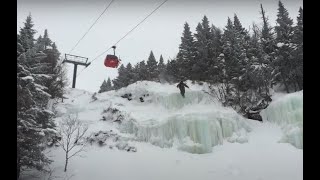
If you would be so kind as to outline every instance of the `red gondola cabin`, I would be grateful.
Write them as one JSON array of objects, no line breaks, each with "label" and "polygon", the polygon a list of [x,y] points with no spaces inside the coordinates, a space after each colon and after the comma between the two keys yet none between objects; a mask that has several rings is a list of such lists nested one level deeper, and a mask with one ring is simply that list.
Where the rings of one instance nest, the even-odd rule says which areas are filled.
[{"label": "red gondola cabin", "polygon": [[117,56],[113,55],[107,55],[105,59],[104,64],[106,67],[117,68],[119,64],[119,60]]}]

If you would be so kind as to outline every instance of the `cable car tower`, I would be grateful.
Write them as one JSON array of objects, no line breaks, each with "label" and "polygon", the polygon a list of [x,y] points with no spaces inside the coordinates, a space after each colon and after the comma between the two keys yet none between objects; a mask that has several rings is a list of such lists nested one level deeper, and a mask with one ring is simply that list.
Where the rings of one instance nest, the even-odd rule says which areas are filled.
[{"label": "cable car tower", "polygon": [[80,65],[87,67],[91,64],[90,62],[88,63],[87,64],[88,58],[83,57],[69,54],[65,54],[65,60],[64,58],[63,63],[70,63],[74,64],[74,68],[73,79],[72,88],[75,88],[76,82],[77,70],[77,66]]}]

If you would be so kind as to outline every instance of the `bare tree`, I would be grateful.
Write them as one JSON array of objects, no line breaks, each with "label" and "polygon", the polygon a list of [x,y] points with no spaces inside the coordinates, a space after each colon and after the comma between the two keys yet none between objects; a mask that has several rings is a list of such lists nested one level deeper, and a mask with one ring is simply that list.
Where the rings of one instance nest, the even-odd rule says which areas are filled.
[{"label": "bare tree", "polygon": [[209,92],[205,91],[203,91],[213,97],[217,98],[218,101],[222,103],[223,106],[226,106],[227,104],[227,84],[223,83],[222,84],[216,85],[215,86],[211,84],[209,87],[210,91]]},{"label": "bare tree", "polygon": [[84,148],[86,144],[84,138],[84,136],[88,128],[88,126],[87,126],[80,121],[79,122],[78,115],[72,116],[74,115],[69,115],[68,117],[63,120],[60,124],[60,128],[58,132],[61,138],[61,142],[60,140],[59,143],[65,152],[66,154],[65,159],[66,157],[64,172],[66,172],[69,159],[81,152],[84,151]]}]

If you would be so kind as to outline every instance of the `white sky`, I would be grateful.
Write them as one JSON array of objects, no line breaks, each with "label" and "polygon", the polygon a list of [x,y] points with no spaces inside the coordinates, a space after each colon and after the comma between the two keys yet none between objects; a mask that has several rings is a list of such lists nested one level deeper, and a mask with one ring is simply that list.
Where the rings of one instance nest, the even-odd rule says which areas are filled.
[{"label": "white sky", "polygon": [[[248,29],[252,22],[261,23],[260,16],[260,3],[262,3],[271,24],[275,26],[278,4],[278,0],[199,0],[195,1],[187,0],[168,0],[164,5],[117,45],[116,54],[120,56],[124,64],[130,63],[133,65],[142,60],[147,60],[150,52],[152,49],[157,61],[162,53],[165,61],[173,57],[177,54],[184,23],[188,22],[194,34],[196,26],[202,19],[205,14],[208,18],[210,23],[223,29],[226,24],[228,15],[232,20],[235,12],[238,16],[242,25]],[[35,28],[38,32],[35,38],[42,34],[43,36],[44,29],[48,29],[49,37],[55,42],[61,54],[68,53],[100,14],[111,0],[17,0],[17,33],[22,25],[30,11],[31,12]],[[162,0],[115,0],[105,13],[71,54],[88,57],[90,61],[110,47],[129,31],[159,5],[164,1]],[[105,54],[101,56],[97,59],[77,77],[76,87],[90,91],[98,91],[103,80],[109,77],[112,79],[117,76],[117,69],[107,68],[102,64],[107,53],[113,53],[111,49]],[[295,23],[299,8],[303,6],[303,0],[281,0]],[[72,83],[73,65],[68,65],[68,77],[70,81],[70,88]],[[78,73],[83,70],[83,66],[78,66]]]}]

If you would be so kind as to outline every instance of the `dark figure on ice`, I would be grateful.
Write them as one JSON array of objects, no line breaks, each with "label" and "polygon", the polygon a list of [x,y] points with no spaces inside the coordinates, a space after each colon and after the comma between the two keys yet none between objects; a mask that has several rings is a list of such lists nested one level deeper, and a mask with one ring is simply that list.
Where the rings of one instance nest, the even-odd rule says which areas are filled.
[{"label": "dark figure on ice", "polygon": [[186,84],[185,85],[183,81],[180,81],[180,82],[177,86],[178,89],[179,87],[181,95],[184,97],[186,96],[184,96],[185,92],[185,87],[189,88]]}]

